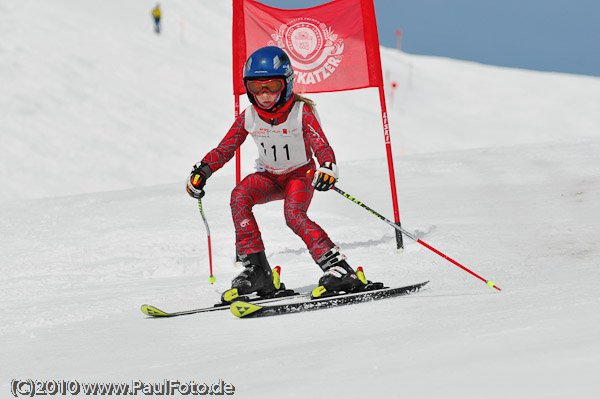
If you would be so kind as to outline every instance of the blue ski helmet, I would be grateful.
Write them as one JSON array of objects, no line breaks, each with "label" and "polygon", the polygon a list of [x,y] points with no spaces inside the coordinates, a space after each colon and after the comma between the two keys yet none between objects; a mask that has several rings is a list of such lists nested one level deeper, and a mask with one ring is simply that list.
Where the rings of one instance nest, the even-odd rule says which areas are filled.
[{"label": "blue ski helmet", "polygon": [[255,97],[248,89],[247,80],[266,80],[276,78],[282,78],[284,81],[284,86],[281,97],[269,111],[275,111],[293,97],[293,93],[294,73],[289,56],[281,48],[273,46],[267,46],[259,49],[252,53],[246,62],[244,68],[243,79],[247,94],[249,99],[252,104],[257,105]]}]

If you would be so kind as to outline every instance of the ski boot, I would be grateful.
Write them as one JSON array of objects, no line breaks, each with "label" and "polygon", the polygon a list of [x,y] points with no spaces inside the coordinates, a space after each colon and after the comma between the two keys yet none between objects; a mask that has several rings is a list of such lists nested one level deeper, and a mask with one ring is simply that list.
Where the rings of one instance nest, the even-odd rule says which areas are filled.
[{"label": "ski boot", "polygon": [[285,289],[285,285],[280,282],[280,272],[281,268],[278,265],[273,271],[266,258],[264,251],[256,253],[239,255],[245,269],[236,277],[232,281],[232,288],[224,292],[221,297],[222,303],[231,303],[237,300],[248,300],[247,294],[255,293],[261,298],[271,298],[275,296],[285,296],[294,294],[294,291]]},{"label": "ski boot", "polygon": [[336,295],[342,292],[349,293],[363,291],[370,282],[367,281],[361,268],[356,272],[349,266],[344,255],[339,252],[339,247],[334,247],[322,256],[317,262],[324,272],[323,276],[319,280],[319,286],[311,292],[311,298],[320,298],[328,296]]}]

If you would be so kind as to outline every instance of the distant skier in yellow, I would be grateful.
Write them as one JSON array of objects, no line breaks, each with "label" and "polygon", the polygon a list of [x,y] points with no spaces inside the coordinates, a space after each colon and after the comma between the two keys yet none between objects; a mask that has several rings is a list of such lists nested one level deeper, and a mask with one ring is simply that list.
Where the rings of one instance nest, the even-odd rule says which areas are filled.
[{"label": "distant skier in yellow", "polygon": [[153,9],[151,13],[154,19],[155,25],[155,32],[156,34],[160,34],[160,25],[161,13],[159,4],[157,3],[156,7]]}]

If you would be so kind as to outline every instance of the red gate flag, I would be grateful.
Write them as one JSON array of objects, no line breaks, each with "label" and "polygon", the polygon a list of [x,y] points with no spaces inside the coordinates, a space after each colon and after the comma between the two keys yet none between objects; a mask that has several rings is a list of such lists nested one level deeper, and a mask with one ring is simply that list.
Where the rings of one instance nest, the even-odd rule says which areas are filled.
[{"label": "red gate flag", "polygon": [[244,94],[245,90],[242,80],[244,64],[250,54],[261,47],[276,46],[284,49],[290,57],[295,73],[295,92],[306,93],[328,92],[383,86],[375,12],[372,0],[337,0],[311,8],[296,10],[288,10],[273,8],[252,0],[233,0],[233,59],[234,95]]}]

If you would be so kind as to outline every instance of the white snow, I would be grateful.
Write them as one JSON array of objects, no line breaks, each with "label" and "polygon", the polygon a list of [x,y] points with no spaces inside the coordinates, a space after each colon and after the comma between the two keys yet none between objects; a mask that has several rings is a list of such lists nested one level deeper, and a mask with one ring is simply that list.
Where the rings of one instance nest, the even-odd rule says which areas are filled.
[{"label": "white snow", "polygon": [[[233,267],[234,235],[228,203],[234,180],[233,161],[209,179],[203,204],[211,228],[216,284],[209,285],[206,235],[196,202],[186,195],[183,184],[191,166],[220,141],[233,121],[231,77],[231,3],[162,0],[164,35],[153,35],[150,12],[155,0],[57,0],[51,1],[0,1],[0,288],[3,313],[0,325],[0,397],[9,397],[12,379],[75,380],[82,382],[160,382],[167,379],[213,383],[221,379],[236,386],[234,397],[247,398],[455,398],[592,398],[600,368],[599,217],[600,189],[600,78],[516,70],[442,58],[411,55],[382,47],[383,74],[399,86],[388,102],[401,219],[404,228],[502,288],[500,293],[406,237],[406,251],[396,253],[394,229],[335,192],[316,193],[309,213],[343,249],[353,266],[363,265],[368,278],[394,286],[431,280],[426,290],[412,296],[323,311],[262,319],[240,320],[225,311],[158,321],[146,318],[138,309],[144,302],[172,312],[213,304],[239,271]],[[313,96],[340,167],[339,187],[381,213],[393,219],[377,91],[370,89]],[[272,265],[282,265],[282,282],[303,292],[315,287],[320,274],[301,241],[284,224],[281,201],[254,208]],[[256,150],[251,140],[243,148],[243,173],[251,172]]]}]

